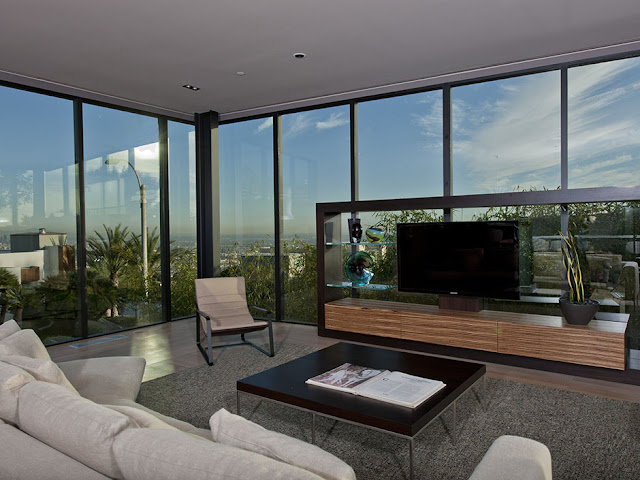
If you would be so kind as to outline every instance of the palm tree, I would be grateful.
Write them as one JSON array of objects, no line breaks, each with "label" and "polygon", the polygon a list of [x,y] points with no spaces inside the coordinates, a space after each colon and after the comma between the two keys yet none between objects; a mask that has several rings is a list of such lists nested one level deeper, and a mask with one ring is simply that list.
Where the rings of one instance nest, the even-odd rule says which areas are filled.
[{"label": "palm tree", "polygon": [[17,276],[12,273],[6,268],[0,268],[0,325],[4,323],[8,306],[8,299],[7,294],[9,290],[13,287],[17,287],[19,282]]},{"label": "palm tree", "polygon": [[[88,237],[87,261],[89,267],[109,278],[113,286],[117,288],[119,284],[121,272],[130,264],[132,257],[131,241],[127,239],[130,233],[127,226],[123,227],[119,224],[114,228],[103,225],[105,232],[104,234],[94,230],[95,236]],[[107,313],[108,316],[114,317],[118,316],[118,308],[117,303],[114,298],[110,309]]]}]

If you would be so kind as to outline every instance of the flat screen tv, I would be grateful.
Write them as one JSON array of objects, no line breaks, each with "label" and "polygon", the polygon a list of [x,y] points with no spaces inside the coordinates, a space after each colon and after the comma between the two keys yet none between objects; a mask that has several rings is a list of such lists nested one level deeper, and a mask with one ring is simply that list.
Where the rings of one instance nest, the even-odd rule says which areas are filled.
[{"label": "flat screen tv", "polygon": [[397,223],[398,279],[398,290],[405,292],[417,292],[503,299],[520,299],[519,264],[519,225],[517,221],[490,221],[483,222],[405,223]]}]

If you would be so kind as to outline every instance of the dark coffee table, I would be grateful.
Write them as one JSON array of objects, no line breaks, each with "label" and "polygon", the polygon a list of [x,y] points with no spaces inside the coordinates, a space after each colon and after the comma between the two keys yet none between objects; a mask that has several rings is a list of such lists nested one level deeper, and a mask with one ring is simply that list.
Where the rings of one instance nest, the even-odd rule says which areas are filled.
[{"label": "dark coffee table", "polygon": [[[237,381],[237,411],[240,415],[240,392],[256,396],[310,412],[312,416],[312,443],[315,443],[315,414],[378,430],[408,439],[409,443],[410,476],[413,477],[413,450],[415,437],[449,407],[453,408],[452,440],[456,442],[456,400],[479,380],[485,377],[486,365],[345,343],[339,343],[295,360],[241,380]],[[332,369],[346,362],[377,369],[386,369],[443,381],[447,386],[417,407],[413,409],[325,388],[306,384],[307,379]]]}]

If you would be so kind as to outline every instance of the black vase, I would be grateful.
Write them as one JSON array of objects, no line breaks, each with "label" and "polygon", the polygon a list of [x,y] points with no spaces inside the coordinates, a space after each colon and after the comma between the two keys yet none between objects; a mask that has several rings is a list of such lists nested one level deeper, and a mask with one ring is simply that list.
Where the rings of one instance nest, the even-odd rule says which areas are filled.
[{"label": "black vase", "polygon": [[582,303],[568,301],[566,298],[561,298],[559,301],[561,311],[564,318],[569,324],[576,325],[587,325],[593,318],[597,312],[600,304],[595,300],[589,299]]},{"label": "black vase", "polygon": [[358,243],[361,241],[363,232],[360,219],[358,218],[349,218],[348,221],[350,240],[350,242],[354,243]]}]

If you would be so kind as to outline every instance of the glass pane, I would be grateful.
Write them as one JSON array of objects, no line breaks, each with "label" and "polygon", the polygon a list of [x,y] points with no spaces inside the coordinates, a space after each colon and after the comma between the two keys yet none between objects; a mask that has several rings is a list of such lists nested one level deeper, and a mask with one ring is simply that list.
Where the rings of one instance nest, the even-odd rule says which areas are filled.
[{"label": "glass pane", "polygon": [[581,260],[582,273],[585,290],[585,297],[597,300],[600,304],[600,311],[624,312],[629,313],[637,303],[639,279],[638,272],[638,260],[640,253],[640,212],[636,204],[616,202],[569,205],[569,232],[575,236]]},{"label": "glass pane", "polygon": [[1,314],[0,323],[13,318],[25,328],[34,329],[46,344],[71,339],[81,335],[78,311],[76,265],[75,255],[77,243],[76,226],[76,175],[73,128],[73,105],[70,101],[8,88],[0,87],[0,250],[0,270]]},{"label": "glass pane", "polygon": [[520,224],[519,250],[520,280],[521,296],[519,301],[489,299],[488,309],[560,316],[558,299],[561,295],[563,266],[560,251],[561,242],[560,231],[560,209],[558,205],[531,205],[529,206],[509,206],[473,209],[454,209],[453,214],[454,221],[489,221],[518,220]]},{"label": "glass pane", "polygon": [[452,88],[452,191],[457,195],[552,189],[560,187],[560,73],[555,71]]},{"label": "glass pane", "polygon": [[[161,304],[160,271],[158,121],[154,118],[91,105],[83,105],[84,130],[88,297],[89,309],[89,333],[93,334],[161,321]],[[143,244],[146,244],[147,262],[144,261]]]},{"label": "glass pane", "polygon": [[283,170],[283,213],[285,252],[285,318],[289,320],[317,323],[317,289],[315,214],[316,203],[346,201],[350,199],[350,165],[349,110],[347,106],[336,107],[282,116]]},{"label": "glass pane", "polygon": [[[400,211],[364,212],[359,215],[362,219],[364,230],[369,225],[374,225],[383,232],[383,239],[391,245],[373,245],[357,248],[368,251],[374,262],[372,283],[397,286],[398,282],[397,249],[395,243],[397,239],[396,229],[397,223],[420,223],[439,222],[443,221],[443,210],[406,210]],[[429,294],[402,292],[393,289],[386,291],[363,291],[357,292],[360,298],[423,304],[437,305],[439,297],[435,294]],[[352,253],[353,249],[345,249],[344,256],[345,260]],[[345,290],[345,296],[350,296],[350,290]]]},{"label": "glass pane", "polygon": [[569,117],[568,140],[569,150],[568,180],[570,188],[610,186],[631,186],[640,184],[640,146],[637,115],[640,108],[640,57],[572,68],[568,72],[568,113]]},{"label": "glass pane", "polygon": [[221,259],[223,276],[245,276],[248,303],[275,312],[274,235],[273,156],[273,135],[272,118],[223,125],[219,127],[220,165]]},{"label": "glass pane", "polygon": [[443,194],[443,159],[442,136],[443,132],[442,109],[442,91],[436,91],[365,102],[358,104],[358,152],[359,200],[403,198],[439,196]]},{"label": "glass pane", "polygon": [[195,138],[195,126],[169,121],[168,125],[169,159],[169,197],[171,256],[171,314],[174,319],[195,314],[195,294],[194,281],[197,275],[196,229],[197,231],[196,204]]}]

